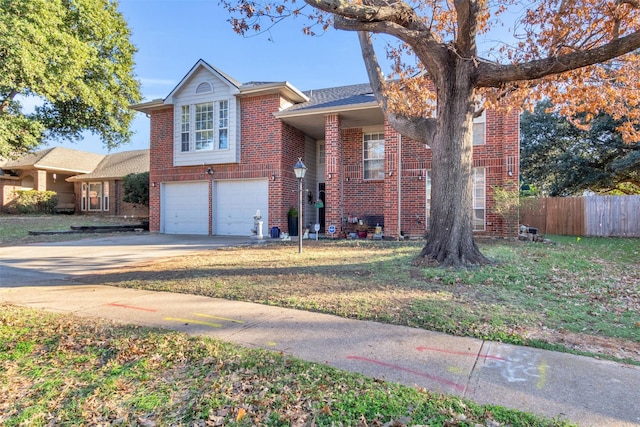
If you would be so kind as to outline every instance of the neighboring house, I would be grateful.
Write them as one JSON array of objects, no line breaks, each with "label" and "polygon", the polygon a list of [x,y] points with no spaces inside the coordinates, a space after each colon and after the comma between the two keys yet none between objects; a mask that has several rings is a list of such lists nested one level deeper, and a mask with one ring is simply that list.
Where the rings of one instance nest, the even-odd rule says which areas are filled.
[{"label": "neighboring house", "polygon": [[58,195],[58,207],[66,209],[75,205],[74,185],[65,180],[75,175],[91,172],[105,156],[97,154],[60,147],[53,147],[29,154],[15,160],[10,160],[1,165],[2,173],[0,180],[1,203],[0,208],[4,211],[9,211],[15,198],[14,190],[26,190],[55,191]]},{"label": "neighboring house", "polygon": [[[148,207],[131,205],[122,201],[122,178],[129,173],[149,172],[149,150],[130,151],[105,155],[97,154],[61,147],[52,147],[0,164],[0,211],[11,211],[11,206],[15,197],[14,190],[24,190],[55,191],[58,196],[57,211],[118,216],[130,215],[144,217],[148,217]],[[99,201],[95,201],[98,194]]]},{"label": "neighboring house", "polygon": [[118,216],[148,217],[149,210],[147,206],[124,202],[123,179],[127,174],[149,172],[149,150],[135,150],[106,155],[92,172],[67,178],[67,181],[74,184],[74,192],[76,196],[76,210],[83,213]]},{"label": "neighboring house", "polygon": [[[242,84],[200,59],[166,98],[131,106],[150,117],[150,230],[163,233],[217,235],[251,235],[256,211],[260,211],[265,236],[273,226],[287,232],[287,210],[298,205],[298,188],[293,167],[300,156],[308,168],[304,181],[304,225],[319,223],[325,234],[334,225],[337,236],[356,227],[347,220],[354,217],[369,219],[369,227],[383,224],[386,237],[423,236],[429,229],[431,150],[422,144],[402,137],[387,124],[368,84],[339,87],[302,92],[287,82],[253,82]],[[502,218],[492,212],[494,186],[517,189],[519,154],[519,120],[517,112],[504,115],[488,110],[474,125],[474,226],[479,234],[502,236],[517,233],[516,224],[506,224]]]}]

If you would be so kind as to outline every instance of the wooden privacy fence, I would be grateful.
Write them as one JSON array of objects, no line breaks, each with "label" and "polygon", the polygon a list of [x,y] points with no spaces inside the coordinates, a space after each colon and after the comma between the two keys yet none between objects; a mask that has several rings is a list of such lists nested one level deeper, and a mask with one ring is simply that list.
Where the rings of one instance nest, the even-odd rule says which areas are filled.
[{"label": "wooden privacy fence", "polygon": [[597,196],[523,199],[523,205],[520,209],[520,223],[537,228],[540,234],[549,234],[583,236],[640,237],[640,196]]}]

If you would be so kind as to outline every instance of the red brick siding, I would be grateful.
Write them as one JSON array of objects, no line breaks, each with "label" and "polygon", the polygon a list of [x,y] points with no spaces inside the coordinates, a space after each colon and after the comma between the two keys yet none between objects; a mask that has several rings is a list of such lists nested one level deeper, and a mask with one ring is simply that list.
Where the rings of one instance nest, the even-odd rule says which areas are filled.
[{"label": "red brick siding", "polygon": [[[431,167],[431,151],[422,144],[406,138],[400,139],[392,128],[385,126],[385,178],[381,180],[363,180],[362,129],[342,129],[339,114],[332,114],[325,118],[325,136],[326,152],[325,175],[326,194],[325,207],[326,226],[334,225],[339,232],[346,226],[343,221],[349,214],[361,217],[369,215],[384,215],[386,236],[396,237],[399,229],[410,236],[421,236],[427,231],[425,209],[426,193],[424,175]],[[272,226],[287,230],[287,212],[290,206],[297,206],[298,186],[292,169],[298,157],[304,158],[304,136],[301,131],[279,121],[273,115],[286,100],[275,94],[241,99],[241,160],[239,164],[214,165],[214,180],[264,178],[269,179],[269,224],[265,224],[265,235]],[[504,115],[488,111],[486,117],[486,145],[474,147],[474,167],[486,167],[487,196],[486,231],[477,234],[505,236],[516,232],[518,224],[508,224],[492,211],[494,185],[517,190],[519,147],[519,119],[517,111]],[[158,184],[150,189],[150,231],[160,231],[160,182],[208,180],[204,166],[173,167],[173,107],[151,112],[151,158],[150,181]],[[400,176],[400,215],[398,219],[398,180]],[[401,170],[397,170],[399,151]],[[508,164],[513,176],[508,175]]]},{"label": "red brick siding", "polygon": [[[385,180],[368,181],[363,179],[362,162],[362,129],[343,129],[340,136],[342,143],[342,167],[344,179],[343,199],[331,192],[338,191],[340,183],[334,181],[336,172],[332,180],[327,179],[327,206],[342,202],[344,206],[343,216],[353,215],[360,218],[369,215],[384,215],[385,236],[398,237],[398,173],[400,173],[401,186],[400,201],[401,205],[400,230],[406,235],[412,237],[424,235],[427,231],[426,216],[426,182],[424,178],[426,171],[431,170],[431,151],[421,143],[404,138],[400,141],[396,132],[387,125],[385,129]],[[503,218],[492,211],[494,186],[517,190],[519,147],[519,117],[516,111],[505,115],[488,110],[486,118],[486,144],[474,146],[474,167],[484,167],[486,171],[486,231],[475,232],[479,235],[512,236],[517,230],[517,223],[507,224]],[[327,160],[336,151],[329,142],[335,140],[332,124],[328,120],[326,129],[327,141]],[[327,220],[337,221],[340,216],[332,212],[331,216],[327,212]],[[399,141],[401,154],[401,171],[397,170]],[[512,176],[507,175],[510,168]],[[389,170],[394,173],[389,176]]]},{"label": "red brick siding", "polygon": [[150,188],[149,215],[149,222],[150,231],[157,232],[160,230],[160,183],[166,179],[166,174],[172,171],[173,167],[173,107],[170,106],[164,109],[153,111],[150,115]]},{"label": "red brick siding", "polygon": [[340,128],[341,124],[340,117],[336,114],[333,115],[327,115],[325,119],[325,224],[327,229],[331,226],[335,227],[337,232],[341,231],[342,225],[342,218],[346,212],[341,205],[345,199],[343,189],[343,136]]},{"label": "red brick siding", "polygon": [[[269,224],[265,224],[265,235],[268,227],[276,226],[286,231],[287,221],[286,214],[290,206],[297,206],[297,183],[292,168],[298,158],[304,155],[304,136],[302,132],[283,123],[274,117],[273,113],[279,110],[281,99],[277,94],[244,98],[240,102],[241,132],[240,150],[241,163],[212,165],[215,180],[248,179],[265,178],[269,179]],[[151,146],[150,183],[156,182],[156,187],[150,187],[150,231],[160,231],[160,182],[192,181],[210,179],[205,172],[208,165],[173,167],[174,142],[173,137],[173,107],[151,112]],[[210,219],[212,216],[212,192],[209,192]]]}]

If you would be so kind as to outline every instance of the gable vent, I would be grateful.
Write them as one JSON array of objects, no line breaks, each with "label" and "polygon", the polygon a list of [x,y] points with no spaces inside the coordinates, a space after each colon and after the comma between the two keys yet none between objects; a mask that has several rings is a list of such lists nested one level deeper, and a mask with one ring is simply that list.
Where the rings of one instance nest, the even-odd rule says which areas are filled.
[{"label": "gable vent", "polygon": [[212,86],[207,82],[203,82],[199,84],[196,89],[196,94],[209,93],[213,91]]}]

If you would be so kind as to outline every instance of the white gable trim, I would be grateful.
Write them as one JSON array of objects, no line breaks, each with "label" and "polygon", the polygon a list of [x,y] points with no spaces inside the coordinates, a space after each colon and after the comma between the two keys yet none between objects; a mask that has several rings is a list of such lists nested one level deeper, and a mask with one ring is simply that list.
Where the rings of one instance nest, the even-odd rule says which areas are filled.
[{"label": "white gable trim", "polygon": [[208,71],[229,87],[230,92],[232,95],[236,95],[240,93],[239,87],[240,89],[241,84],[233,79],[231,77],[200,59],[196,63],[169,94],[164,101],[165,106],[174,104],[174,98],[180,91],[200,69],[203,68]]}]

